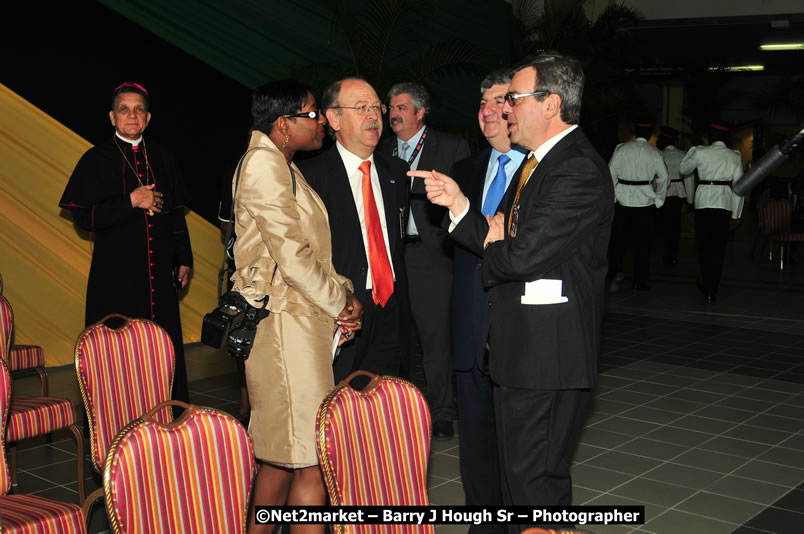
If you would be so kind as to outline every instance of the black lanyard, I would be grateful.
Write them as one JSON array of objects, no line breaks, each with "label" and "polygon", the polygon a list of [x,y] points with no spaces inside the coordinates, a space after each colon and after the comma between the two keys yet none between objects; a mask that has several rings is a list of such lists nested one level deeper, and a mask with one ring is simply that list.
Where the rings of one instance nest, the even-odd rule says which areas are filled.
[{"label": "black lanyard", "polygon": [[[411,155],[407,163],[408,163],[409,167],[412,165],[419,153],[424,143],[427,133],[427,129],[425,128],[419,141],[417,145]],[[397,141],[394,145],[393,153],[393,157],[398,157],[398,147],[399,143]]]}]

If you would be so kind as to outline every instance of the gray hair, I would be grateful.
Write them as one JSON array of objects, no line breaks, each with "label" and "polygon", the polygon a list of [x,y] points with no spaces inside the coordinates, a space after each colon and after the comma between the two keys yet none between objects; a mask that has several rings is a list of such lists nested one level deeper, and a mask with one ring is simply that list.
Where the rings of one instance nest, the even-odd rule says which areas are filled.
[{"label": "gray hair", "polygon": [[411,102],[414,108],[414,113],[421,109],[425,110],[423,121],[429,117],[431,105],[429,93],[423,85],[413,82],[402,82],[392,86],[388,92],[387,97],[389,103],[391,98],[404,94],[409,94],[411,97]]},{"label": "gray hair", "polygon": [[322,96],[321,109],[325,112],[330,109],[334,109],[340,116],[344,113],[339,107],[339,103],[338,101],[343,83],[344,81],[357,80],[369,83],[365,79],[359,76],[351,76],[331,83],[325,90]]},{"label": "gray hair", "polygon": [[510,84],[513,76],[513,70],[509,68],[505,68],[496,70],[488,74],[482,81],[480,85],[480,92],[481,96],[494,85],[505,84]]},{"label": "gray hair", "polygon": [[[578,124],[580,118],[584,81],[584,74],[580,61],[570,56],[547,52],[526,59],[515,68],[517,72],[530,67],[536,69],[537,75],[534,90],[545,89],[552,94],[557,94],[561,99],[560,117],[562,121],[568,124]],[[546,95],[535,95],[538,100],[543,100]]]}]

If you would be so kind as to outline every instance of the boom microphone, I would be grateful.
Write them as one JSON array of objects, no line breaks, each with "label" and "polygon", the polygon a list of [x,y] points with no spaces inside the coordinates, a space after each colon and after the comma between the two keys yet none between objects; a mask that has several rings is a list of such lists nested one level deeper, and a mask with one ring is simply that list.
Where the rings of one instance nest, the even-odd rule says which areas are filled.
[{"label": "boom microphone", "polygon": [[799,132],[787,139],[780,145],[775,145],[761,158],[740,178],[735,183],[732,190],[738,195],[743,196],[749,192],[780,165],[798,145],[804,136],[804,124],[802,124]]}]

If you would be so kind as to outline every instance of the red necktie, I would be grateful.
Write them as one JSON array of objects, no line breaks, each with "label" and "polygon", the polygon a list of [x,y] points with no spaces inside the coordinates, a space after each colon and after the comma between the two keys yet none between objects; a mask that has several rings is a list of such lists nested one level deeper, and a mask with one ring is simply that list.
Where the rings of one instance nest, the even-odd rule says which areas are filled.
[{"label": "red necktie", "polygon": [[384,240],[380,217],[377,208],[374,198],[370,171],[371,161],[364,161],[359,168],[363,175],[362,182],[362,190],[364,213],[368,245],[368,255],[372,278],[372,292],[374,302],[380,306],[384,307],[393,292],[393,275]]}]

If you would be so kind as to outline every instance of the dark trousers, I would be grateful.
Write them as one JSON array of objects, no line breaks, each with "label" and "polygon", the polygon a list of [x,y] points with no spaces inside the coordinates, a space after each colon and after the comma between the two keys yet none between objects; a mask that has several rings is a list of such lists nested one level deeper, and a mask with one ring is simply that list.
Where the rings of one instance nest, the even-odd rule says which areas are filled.
[{"label": "dark trousers", "polygon": [[453,379],[452,360],[452,314],[451,310],[453,271],[452,259],[443,255],[442,251],[434,251],[421,240],[405,245],[405,261],[411,312],[422,349],[424,371],[431,414],[434,421],[452,421],[456,414]]},{"label": "dark trousers", "polygon": [[373,302],[371,292],[364,289],[355,292],[363,307],[364,313],[362,321],[362,329],[357,332],[355,339],[344,344],[333,365],[334,380],[336,384],[356,370],[364,370],[381,375],[400,376],[402,358],[406,356],[407,344],[402,338],[403,334],[401,329],[402,313],[397,296],[397,285],[395,285],[394,292],[383,308]]},{"label": "dark trousers", "polygon": [[[503,505],[541,506],[558,505],[570,505],[572,501],[572,485],[570,473],[570,463],[576,442],[591,395],[590,390],[534,390],[495,386],[494,399],[501,472]],[[515,525],[510,531],[515,533],[535,525]]]},{"label": "dark trousers", "polygon": [[612,232],[609,259],[609,276],[612,277],[617,273],[622,271],[624,256],[629,245],[633,240],[635,249],[634,258],[634,283],[640,285],[647,284],[649,276],[650,260],[656,212],[655,206],[639,207],[628,207],[615,204],[615,217]]},{"label": "dark trousers", "polygon": [[674,196],[672,197],[666,197],[665,203],[659,210],[659,217],[664,244],[664,259],[667,261],[673,261],[678,259],[678,254],[680,234],[682,209],[686,199]]},{"label": "dark trousers", "polygon": [[[465,496],[466,506],[493,506],[502,504],[498,458],[496,425],[494,413],[493,384],[488,374],[482,371],[476,363],[470,370],[456,371],[457,398],[459,415],[458,420],[461,472]],[[507,532],[505,525],[472,525],[469,529],[469,534],[494,533]]]},{"label": "dark trousers", "polygon": [[704,293],[709,296],[713,296],[717,294],[721,278],[729,232],[729,225],[731,214],[729,210],[710,208],[706,209],[696,209],[695,216],[696,234],[703,287]]}]

